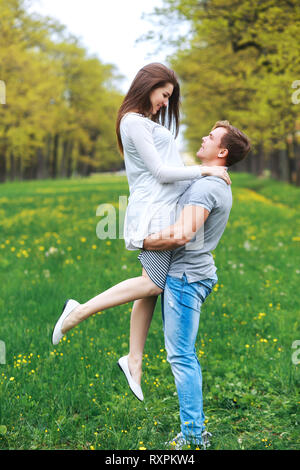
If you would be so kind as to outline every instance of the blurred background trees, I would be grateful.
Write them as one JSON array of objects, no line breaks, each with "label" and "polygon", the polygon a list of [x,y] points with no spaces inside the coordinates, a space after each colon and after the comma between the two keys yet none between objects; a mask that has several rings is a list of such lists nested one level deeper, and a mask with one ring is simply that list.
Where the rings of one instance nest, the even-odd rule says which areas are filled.
[{"label": "blurred background trees", "polygon": [[[274,177],[300,185],[300,0],[214,0],[163,0],[163,8],[156,8],[152,15],[154,24],[159,24],[157,32],[150,31],[143,39],[148,40],[158,39],[161,44],[173,44],[175,51],[170,60],[172,66],[179,76],[183,92],[183,101],[184,121],[186,128],[185,136],[190,152],[195,154],[199,146],[201,136],[206,135],[217,120],[227,119],[246,133],[252,141],[253,150],[247,159],[234,169],[253,172],[260,175],[266,170]],[[183,23],[185,35],[176,35]],[[299,93],[291,86],[298,87]]]},{"label": "blurred background trees", "polygon": [[[249,136],[253,145],[252,153],[235,168],[260,175],[265,174],[300,186],[300,0],[180,0],[162,0],[162,8],[155,8],[151,16],[157,27],[155,32],[149,31],[142,40],[156,42],[159,48],[167,48],[171,43],[174,52],[168,59],[170,65],[178,74],[182,89],[184,136],[188,151],[194,156],[200,145],[202,136],[207,134],[217,119],[227,119]],[[52,19],[28,14],[25,0],[0,0],[0,79],[6,83],[6,105],[0,105],[0,180],[67,177],[73,174],[88,175],[94,171],[113,171],[123,168],[123,160],[117,150],[114,125],[117,111],[122,99],[118,86],[120,78],[114,65],[102,64],[98,58],[89,56],[76,37],[70,35],[63,26]]]},{"label": "blurred background trees", "polygon": [[68,177],[72,174],[88,175],[93,171],[117,170],[123,167],[123,160],[117,151],[114,126],[115,117],[123,96],[115,84],[119,78],[114,66],[102,64],[97,58],[89,57],[76,38],[69,35],[63,26],[49,18],[30,15],[26,12],[24,0],[0,0],[0,79],[6,84],[6,104],[0,106],[0,181],[22,179]]}]

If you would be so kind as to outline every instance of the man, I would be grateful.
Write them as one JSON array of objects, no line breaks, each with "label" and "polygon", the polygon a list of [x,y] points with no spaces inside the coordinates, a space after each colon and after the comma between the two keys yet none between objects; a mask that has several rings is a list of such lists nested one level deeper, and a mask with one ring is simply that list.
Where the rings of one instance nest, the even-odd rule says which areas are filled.
[{"label": "man", "polygon": [[[180,411],[181,431],[172,441],[177,450],[190,443],[207,445],[208,434],[205,430],[203,409],[201,368],[195,350],[195,343],[198,330],[201,306],[217,281],[216,268],[211,251],[215,249],[226,227],[232,204],[231,186],[220,178],[208,176],[194,181],[180,199],[178,203],[179,218],[175,224],[157,234],[153,234],[144,240],[144,250],[174,250],[162,300],[162,308],[165,342],[168,360],[172,368],[178,395]],[[215,125],[209,135],[202,139],[203,143],[197,155],[204,165],[231,166],[244,158],[250,150],[249,140],[242,132],[225,121],[219,121]]]}]

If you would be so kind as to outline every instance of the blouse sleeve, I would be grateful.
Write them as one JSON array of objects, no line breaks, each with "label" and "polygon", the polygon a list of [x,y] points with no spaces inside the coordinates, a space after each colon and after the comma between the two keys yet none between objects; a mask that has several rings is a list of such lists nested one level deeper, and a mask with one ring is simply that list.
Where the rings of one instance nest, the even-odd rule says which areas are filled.
[{"label": "blouse sleeve", "polygon": [[132,119],[128,120],[127,127],[127,131],[138,153],[153,176],[161,183],[170,183],[178,181],[189,180],[198,178],[202,176],[200,165],[176,167],[163,164],[155,146],[151,129],[143,122],[143,118]]}]

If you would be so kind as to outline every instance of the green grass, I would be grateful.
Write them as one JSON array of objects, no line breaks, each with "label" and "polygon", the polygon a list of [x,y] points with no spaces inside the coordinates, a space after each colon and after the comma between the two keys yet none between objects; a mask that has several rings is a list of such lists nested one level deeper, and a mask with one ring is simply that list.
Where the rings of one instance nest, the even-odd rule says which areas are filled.
[{"label": "green grass", "polygon": [[[145,352],[143,382],[145,401],[141,404],[131,394],[116,364],[117,358],[127,353],[131,303],[95,315],[71,331],[62,343],[54,348],[51,343],[52,329],[66,297],[83,302],[121,280],[138,275],[141,271],[136,252],[125,251],[123,240],[99,240],[96,235],[97,218],[96,209],[100,203],[113,203],[117,208],[119,196],[129,194],[125,177],[102,176],[88,179],[8,183],[0,186],[0,307],[1,317],[0,338],[6,345],[6,364],[0,364],[0,449],[164,449],[164,442],[179,431],[179,412],[175,386],[169,365],[166,361],[159,302],[151,326]],[[212,449],[299,449],[299,394],[299,365],[292,362],[292,343],[299,338],[300,225],[299,220],[300,189],[289,185],[244,174],[232,174],[234,203],[228,226],[214,254],[218,269],[219,283],[202,308],[197,350],[202,368],[204,404],[208,430],[213,433]]]}]

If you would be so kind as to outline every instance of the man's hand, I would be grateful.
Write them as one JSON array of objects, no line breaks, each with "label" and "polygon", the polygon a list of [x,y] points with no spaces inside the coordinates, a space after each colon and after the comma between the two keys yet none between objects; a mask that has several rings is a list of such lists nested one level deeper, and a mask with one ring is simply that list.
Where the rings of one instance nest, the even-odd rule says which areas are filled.
[{"label": "man's hand", "polygon": [[231,184],[231,180],[229,175],[227,171],[227,167],[221,166],[204,166],[200,165],[203,177],[204,176],[216,176],[221,178],[229,185]]},{"label": "man's hand", "polygon": [[154,250],[156,251],[173,250],[184,245],[192,240],[198,231],[205,222],[209,214],[208,210],[201,206],[196,206],[188,205],[182,210],[176,223],[157,233],[149,235],[144,241],[143,248],[146,250]]}]

